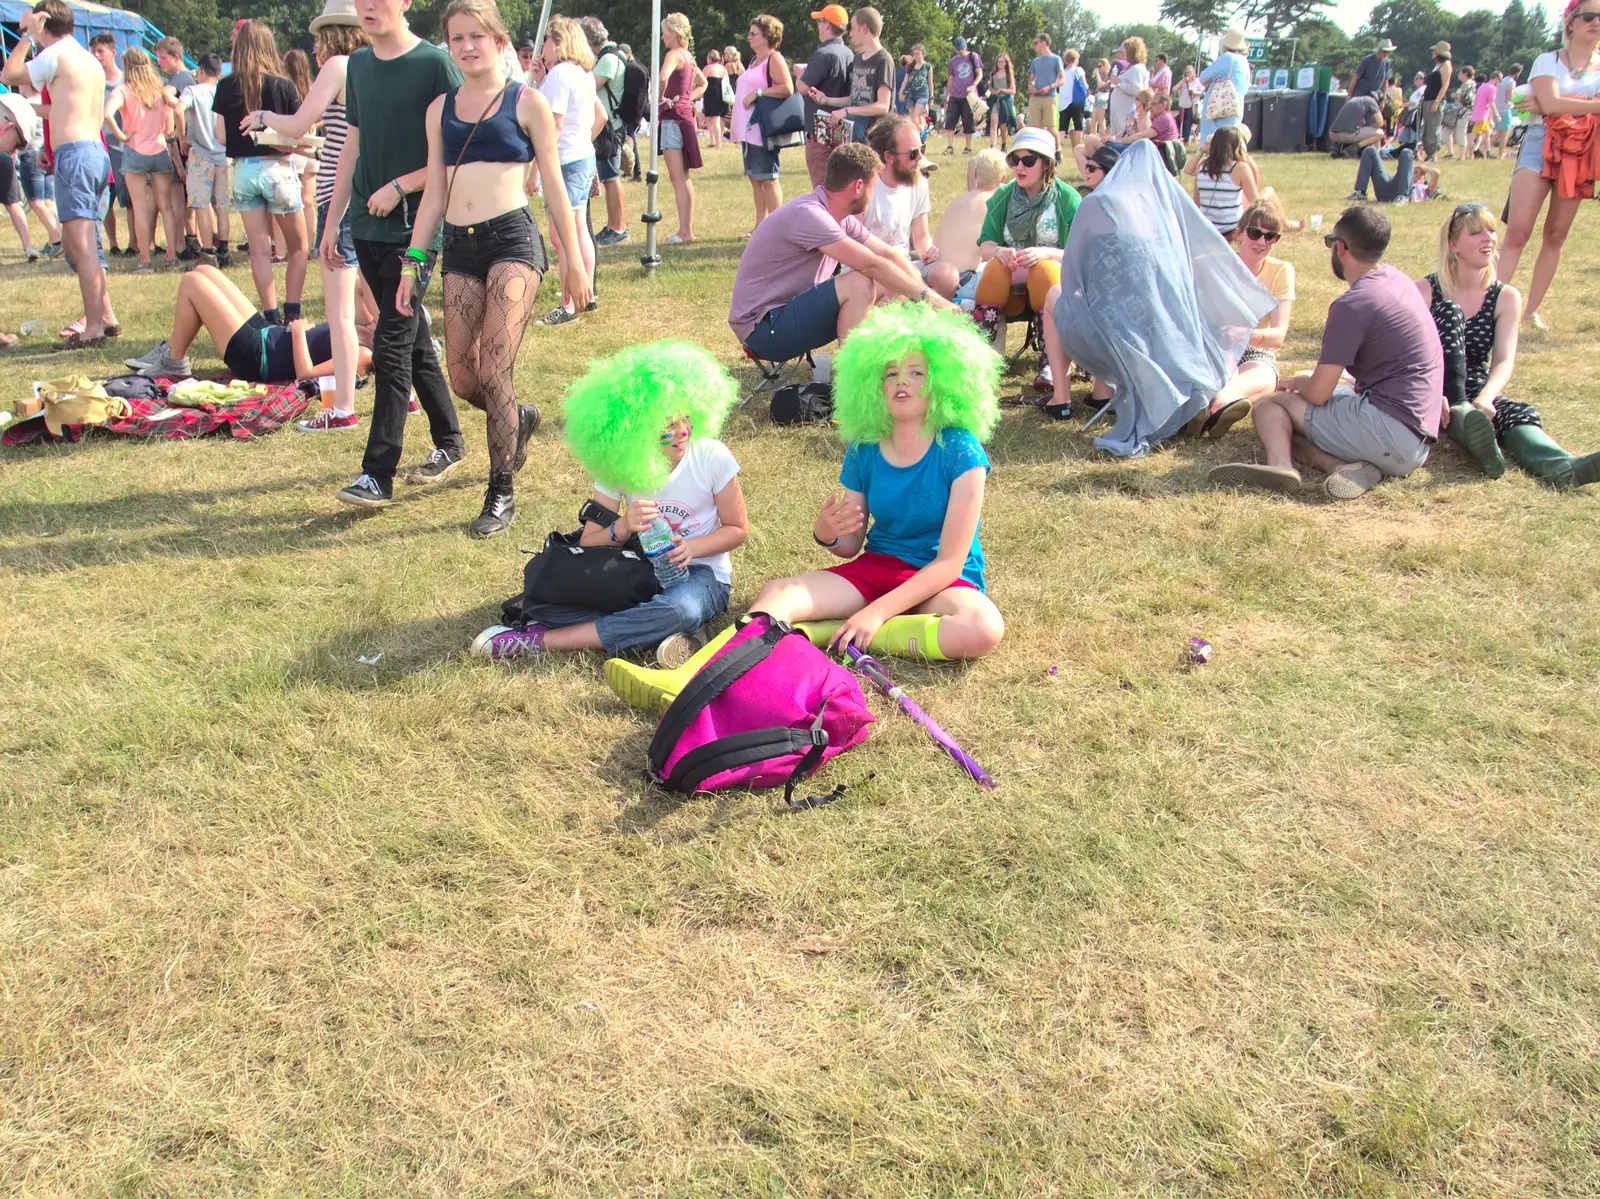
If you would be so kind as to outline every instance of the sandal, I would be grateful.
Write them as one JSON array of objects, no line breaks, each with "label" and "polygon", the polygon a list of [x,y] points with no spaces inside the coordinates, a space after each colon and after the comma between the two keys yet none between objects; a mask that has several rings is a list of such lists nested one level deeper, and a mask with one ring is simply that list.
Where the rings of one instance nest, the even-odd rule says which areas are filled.
[{"label": "sandal", "polygon": [[1249,400],[1241,398],[1232,402],[1216,413],[1212,414],[1202,427],[1201,434],[1215,440],[1223,437],[1235,424],[1249,416],[1253,406]]}]

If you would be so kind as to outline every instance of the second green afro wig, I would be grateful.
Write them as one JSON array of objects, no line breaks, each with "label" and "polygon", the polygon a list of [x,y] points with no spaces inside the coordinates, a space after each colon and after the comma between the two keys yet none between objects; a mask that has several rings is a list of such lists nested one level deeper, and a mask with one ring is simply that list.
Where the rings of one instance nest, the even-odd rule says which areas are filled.
[{"label": "second green afro wig", "polygon": [[683,415],[692,420],[694,437],[717,437],[739,390],[733,379],[705,350],[688,342],[668,340],[633,346],[594,363],[586,373],[569,387],[564,406],[566,442],[578,461],[602,484],[633,496],[653,492],[666,484],[671,469],[659,439],[670,422]]},{"label": "second green afro wig", "polygon": [[944,428],[962,428],[985,442],[999,420],[998,385],[1003,362],[969,316],[957,310],[937,311],[921,303],[898,302],[873,308],[835,353],[832,364],[834,416],[840,435],[847,441],[878,441],[889,435],[892,424],[883,395],[884,369],[914,353],[922,353],[928,362],[926,431],[935,433]]}]

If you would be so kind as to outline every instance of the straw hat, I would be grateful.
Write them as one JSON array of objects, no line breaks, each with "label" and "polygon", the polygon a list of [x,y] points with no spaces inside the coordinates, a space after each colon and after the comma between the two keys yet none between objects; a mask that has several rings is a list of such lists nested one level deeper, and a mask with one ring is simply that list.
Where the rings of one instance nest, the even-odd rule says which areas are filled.
[{"label": "straw hat", "polygon": [[1431,49],[1432,54],[1446,59],[1450,58],[1452,53],[1451,44],[1447,41],[1441,40],[1434,45]]},{"label": "straw hat", "polygon": [[310,32],[314,34],[326,25],[340,25],[359,26],[360,18],[356,12],[354,0],[325,0],[322,12],[309,23]]},{"label": "straw hat", "polygon": [[1382,38],[1376,47],[1376,51],[1390,53],[1394,52],[1396,48],[1395,44],[1388,38]]},{"label": "straw hat", "polygon": [[1222,33],[1220,43],[1224,50],[1239,51],[1246,49],[1247,41],[1244,32],[1236,27],[1231,27]]}]

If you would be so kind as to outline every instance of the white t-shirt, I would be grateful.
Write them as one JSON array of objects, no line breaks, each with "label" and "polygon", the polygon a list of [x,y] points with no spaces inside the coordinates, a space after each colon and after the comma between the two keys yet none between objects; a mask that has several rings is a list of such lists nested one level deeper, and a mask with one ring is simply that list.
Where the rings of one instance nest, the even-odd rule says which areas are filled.
[{"label": "white t-shirt", "polygon": [[[739,465],[729,449],[720,441],[691,436],[687,451],[664,487],[652,495],[637,497],[655,502],[675,534],[686,540],[705,535],[722,526],[715,498],[739,473]],[[725,584],[731,583],[731,556],[726,552],[707,558],[696,558],[693,563],[709,566],[718,580]],[[624,494],[596,481],[597,492],[613,500],[621,500]]]},{"label": "white t-shirt", "polygon": [[35,89],[42,89],[54,81],[59,65],[60,48],[63,41],[53,42],[49,47],[38,50],[26,65],[30,80]]},{"label": "white t-shirt", "polygon": [[1058,108],[1063,111],[1071,105],[1075,89],[1075,81],[1083,81],[1087,101],[1090,91],[1087,80],[1081,65],[1076,65],[1065,69],[1063,82],[1059,92],[1059,101]]},{"label": "white t-shirt", "polygon": [[[1600,90],[1600,70],[1591,70],[1576,74],[1562,61],[1558,52],[1552,51],[1540,55],[1536,58],[1528,77],[1529,85],[1534,78],[1549,76],[1555,79],[1557,96],[1593,99]],[[1530,113],[1528,120],[1529,125],[1543,125],[1543,116],[1537,113]]]},{"label": "white t-shirt", "polygon": [[558,159],[563,164],[593,157],[594,151],[590,131],[593,125],[596,91],[593,76],[571,61],[563,61],[550,70],[539,90],[548,102],[554,115],[561,119],[558,141]]},{"label": "white t-shirt", "polygon": [[930,214],[931,204],[927,179],[919,176],[916,184],[890,188],[880,172],[867,208],[861,219],[870,232],[888,245],[901,251],[909,257],[912,251],[910,240],[911,227],[916,217]]}]

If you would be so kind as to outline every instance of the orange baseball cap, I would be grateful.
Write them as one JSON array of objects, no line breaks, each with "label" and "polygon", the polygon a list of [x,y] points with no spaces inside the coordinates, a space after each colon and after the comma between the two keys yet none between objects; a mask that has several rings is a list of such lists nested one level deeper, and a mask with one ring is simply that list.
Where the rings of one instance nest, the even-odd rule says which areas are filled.
[{"label": "orange baseball cap", "polygon": [[825,20],[842,29],[849,25],[849,16],[843,6],[838,4],[828,4],[821,9],[810,14],[812,18]]}]

